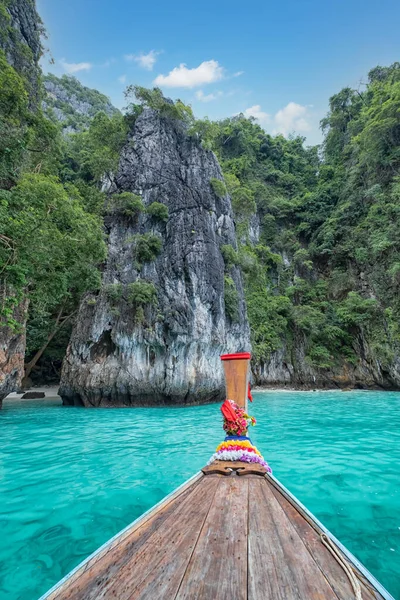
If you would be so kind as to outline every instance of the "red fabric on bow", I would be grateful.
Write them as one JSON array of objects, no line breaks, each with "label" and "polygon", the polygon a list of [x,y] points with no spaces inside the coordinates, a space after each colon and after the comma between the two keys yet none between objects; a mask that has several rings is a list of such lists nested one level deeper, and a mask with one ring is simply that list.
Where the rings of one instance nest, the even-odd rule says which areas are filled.
[{"label": "red fabric on bow", "polygon": [[225,400],[221,407],[221,411],[224,417],[227,421],[236,421],[237,417],[235,410],[230,401],[228,400],[229,399]]},{"label": "red fabric on bow", "polygon": [[249,381],[248,386],[248,400],[251,402],[253,402],[253,398],[251,392],[251,386]]}]

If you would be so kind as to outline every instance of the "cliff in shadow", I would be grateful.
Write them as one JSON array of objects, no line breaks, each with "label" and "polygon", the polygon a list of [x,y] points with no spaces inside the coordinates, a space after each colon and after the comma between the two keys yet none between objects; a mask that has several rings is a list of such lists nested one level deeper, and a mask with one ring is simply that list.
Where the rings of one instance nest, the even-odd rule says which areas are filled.
[{"label": "cliff in shadow", "polygon": [[4,53],[8,62],[26,81],[31,104],[32,107],[38,104],[41,92],[40,80],[41,72],[39,61],[43,50],[41,42],[41,37],[44,33],[43,25],[36,9],[35,3],[30,0],[10,0],[6,2],[2,0],[0,4],[0,48]]},{"label": "cliff in shadow", "polygon": [[[42,51],[40,37],[42,33],[42,23],[33,2],[26,0],[11,0],[7,2],[0,1],[0,73],[2,85],[0,116],[0,193],[12,187],[18,160],[12,165],[12,157],[21,155],[20,162],[23,162],[22,154],[23,138],[21,131],[27,127],[27,120],[38,105],[40,94],[40,72],[39,61]],[[1,309],[0,322],[0,408],[3,398],[20,386],[24,372],[24,358],[26,342],[26,325],[28,301],[17,296],[13,286],[2,280],[0,284]],[[19,114],[21,129],[17,130],[18,120],[12,112],[19,98],[12,99],[12,94],[15,89],[25,92],[30,112],[23,116]],[[2,244],[6,251],[14,252],[13,240],[2,230]],[[8,258],[2,265],[3,269],[11,262]],[[18,81],[23,84],[18,88]]]}]

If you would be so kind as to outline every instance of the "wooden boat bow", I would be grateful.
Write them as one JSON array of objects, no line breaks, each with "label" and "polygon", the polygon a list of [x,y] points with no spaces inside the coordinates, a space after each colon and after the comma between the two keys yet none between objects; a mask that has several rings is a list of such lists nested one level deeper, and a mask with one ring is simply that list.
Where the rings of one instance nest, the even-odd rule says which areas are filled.
[{"label": "wooden boat bow", "polygon": [[[108,542],[47,593],[41,600],[263,600],[392,600],[391,596],[374,578],[318,521],[262,464],[237,461],[215,460],[200,472]],[[230,393],[246,408],[248,370],[239,362],[247,358],[236,359],[237,368],[231,363],[225,370],[228,377],[240,371],[241,375],[230,387]]]}]

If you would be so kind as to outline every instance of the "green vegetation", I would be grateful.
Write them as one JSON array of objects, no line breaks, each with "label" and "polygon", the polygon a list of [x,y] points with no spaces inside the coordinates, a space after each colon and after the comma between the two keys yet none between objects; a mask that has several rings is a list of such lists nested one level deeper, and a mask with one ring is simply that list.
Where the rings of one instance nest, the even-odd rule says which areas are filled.
[{"label": "green vegetation", "polygon": [[161,89],[157,88],[149,89],[135,85],[130,85],[126,90],[125,95],[127,100],[136,99],[139,103],[140,108],[136,105],[131,103],[128,107],[128,113],[135,117],[140,113],[143,107],[148,107],[158,112],[162,117],[171,119],[177,121],[181,121],[189,125],[194,122],[194,118],[193,113],[190,107],[186,105],[179,99],[174,102],[164,97]]},{"label": "green vegetation", "polygon": [[0,188],[9,189],[15,184],[22,173],[31,170],[39,170],[54,173],[53,161],[57,158],[58,153],[57,142],[57,128],[46,120],[39,111],[32,112],[30,105],[29,86],[25,78],[7,63],[4,52],[0,49]]},{"label": "green vegetation", "polygon": [[139,325],[143,324],[145,319],[145,307],[155,306],[157,303],[157,294],[156,289],[153,283],[140,280],[138,280],[128,285],[128,302],[131,304],[135,311],[135,323]]},{"label": "green vegetation", "polygon": [[[36,59],[8,27],[10,20],[5,1],[0,0],[0,21],[4,26],[0,43],[0,254],[1,324],[17,330],[23,326],[15,317],[19,308],[29,295],[29,309],[27,327],[27,377],[38,362],[53,366],[54,359],[59,366],[65,350],[72,324],[83,295],[91,291],[86,301],[88,305],[94,305],[100,285],[100,264],[104,261],[106,250],[103,234],[103,215],[116,212],[136,223],[140,214],[145,211],[155,220],[165,223],[168,219],[168,208],[160,202],[154,202],[146,209],[140,197],[126,191],[107,198],[101,189],[117,170],[122,147],[126,142],[128,129],[146,105],[160,112],[163,117],[191,123],[193,119],[192,110],[179,101],[175,103],[165,100],[159,90],[146,91],[142,88],[128,89],[128,96],[133,93],[140,104],[130,104],[125,117],[112,107],[102,94],[84,87],[73,77],[45,76],[44,81],[49,89],[61,88],[70,100],[60,103],[56,95],[42,93],[46,103],[46,113],[41,112],[37,99],[41,84]],[[143,322],[143,306],[154,303],[155,291],[149,282],[139,282],[127,291],[120,283],[107,285],[104,290],[114,315],[118,312],[117,302],[124,298],[135,306],[137,322]],[[153,233],[133,236],[134,256],[140,269],[142,264],[153,261],[161,250],[162,240]],[[15,56],[21,56],[16,68],[9,64],[1,47],[13,50]],[[68,127],[77,133],[60,135]]]},{"label": "green vegetation", "polygon": [[[25,374],[27,378],[39,360],[60,361],[65,351],[71,326],[82,296],[88,291],[96,291],[100,285],[99,264],[105,259],[106,251],[100,214],[104,197],[99,190],[95,178],[100,169],[93,175],[80,159],[84,150],[82,146],[72,157],[72,142],[63,141],[59,127],[45,117],[39,107],[40,83],[37,59],[19,36],[18,30],[2,29],[1,45],[13,58],[14,67],[8,63],[4,52],[0,49],[0,287],[2,291],[0,306],[1,326],[19,330],[23,325],[15,319],[19,307],[24,305],[29,297],[27,329],[27,360]],[[0,5],[0,19],[4,23],[10,20],[4,1]],[[96,145],[91,134],[92,154],[96,152]],[[38,36],[42,28],[39,19],[35,31]],[[97,148],[103,143],[99,139]]]},{"label": "green vegetation", "polygon": [[131,237],[128,241],[134,243],[134,255],[140,266],[144,263],[154,261],[160,253],[162,246],[162,241],[160,237],[151,233],[144,234],[137,234]]},{"label": "green vegetation", "polygon": [[69,128],[76,132],[85,130],[90,126],[91,122],[96,115],[101,112],[111,117],[119,114],[119,111],[113,107],[109,99],[98,91],[84,86],[74,77],[69,75],[63,75],[60,79],[52,74],[48,74],[43,77],[43,82],[46,89],[50,92],[45,95],[46,115],[56,123],[60,123],[63,129]]},{"label": "green vegetation", "polygon": [[[305,344],[308,362],[316,368],[331,368],[339,360],[355,361],[361,344],[367,344],[378,362],[386,365],[400,341],[399,332],[400,239],[399,235],[400,165],[400,127],[398,117],[400,109],[400,63],[387,68],[378,67],[370,72],[368,85],[364,92],[345,89],[331,98],[329,115],[321,122],[326,136],[322,149],[304,147],[302,138],[270,137],[252,120],[239,116],[216,123],[205,121],[196,125],[196,135],[205,137],[219,158],[236,217],[238,232],[238,252],[226,245],[222,249],[227,273],[235,265],[242,267],[254,352],[258,360],[267,360],[271,353],[284,345],[288,352],[299,339]],[[255,247],[249,238],[249,221],[256,214],[260,225],[260,241]],[[228,296],[233,287],[228,280]],[[228,307],[235,304],[228,298]]]},{"label": "green vegetation", "polygon": [[236,286],[231,276],[225,276],[224,281],[224,293],[225,313],[228,318],[233,322],[237,322],[239,317],[239,295],[237,291]]},{"label": "green vegetation", "polygon": [[124,192],[112,196],[109,210],[113,213],[117,213],[137,220],[139,216],[145,209],[145,207],[140,197],[140,196],[134,194],[129,192]]},{"label": "green vegetation", "polygon": [[[113,109],[105,96],[80,84],[74,77],[45,76],[46,86],[61,86],[71,100],[66,103],[48,95],[40,87],[39,53],[36,57],[15,29],[11,28],[7,1],[0,0],[0,248],[1,326],[17,330],[23,326],[16,318],[16,310],[29,298],[27,330],[27,376],[40,360],[59,360],[64,352],[73,318],[84,295],[89,306],[95,304],[101,285],[100,266],[106,255],[102,217],[119,214],[135,228],[142,212],[161,224],[169,220],[168,207],[157,201],[145,207],[140,196],[125,191],[109,198],[102,192],[113,179],[129,129],[144,109],[150,108],[192,137],[191,141],[215,152],[222,167],[223,180],[212,178],[209,185],[218,198],[230,194],[237,228],[237,247],[225,245],[220,248],[224,259],[224,296],[226,316],[234,323],[239,317],[239,296],[233,277],[237,268],[242,272],[255,359],[266,362],[273,352],[283,347],[289,359],[297,344],[304,345],[307,362],[315,368],[328,370],[344,360],[355,364],[361,352],[385,370],[400,347],[400,64],[372,69],[364,92],[345,88],[330,99],[330,111],[321,124],[325,135],[322,147],[305,147],[302,137],[270,136],[253,120],[240,115],[217,122],[194,119],[190,106],[164,98],[161,90],[130,86],[126,93],[128,104],[125,116]],[[136,323],[144,323],[144,309],[158,303],[154,284],[139,279],[126,287],[117,283],[104,286],[103,291],[115,316],[121,299],[134,309]],[[156,259],[162,248],[162,237],[153,233],[137,233],[129,238],[137,268]],[[40,108],[41,94],[47,105],[45,115]],[[77,133],[65,135],[66,126]],[[13,67],[6,60],[12,51]],[[37,16],[37,36],[42,28]]]},{"label": "green vegetation", "polygon": [[227,194],[227,190],[225,185],[223,181],[220,180],[215,178],[211,178],[210,180],[210,184],[212,188],[213,191],[218,198],[222,198],[223,197]]},{"label": "green vegetation", "polygon": [[19,0],[0,0],[0,49],[8,59],[18,74],[23,78],[26,91],[28,92],[29,104],[32,109],[38,106],[41,98],[40,82],[41,74],[38,62],[43,52],[42,42],[42,38],[45,34],[43,24],[36,10],[35,3],[30,0],[27,6],[27,12],[26,17],[29,23],[33,27],[29,28],[24,22],[24,27],[23,32],[14,27],[12,23],[9,8],[17,9],[17,14],[21,9]]},{"label": "green vegetation", "polygon": [[120,311],[119,307],[122,301],[126,302],[128,305],[134,309],[134,320],[136,324],[143,324],[145,319],[145,308],[148,307],[156,306],[158,301],[156,288],[152,282],[142,280],[138,280],[125,286],[120,283],[106,284],[103,289],[107,299],[111,306],[110,311],[114,316],[120,316]]},{"label": "green vegetation", "polygon": [[157,294],[156,289],[153,283],[144,281],[143,280],[139,280],[133,283],[128,284],[128,302],[134,306],[138,306],[155,305],[157,302]]},{"label": "green vegetation", "polygon": [[167,222],[169,217],[169,212],[167,206],[159,202],[153,202],[147,207],[146,212],[155,219],[163,222]]},{"label": "green vegetation", "polygon": [[65,179],[73,181],[78,180],[89,186],[98,188],[103,181],[111,178],[112,173],[117,171],[121,150],[126,140],[128,125],[123,116],[119,114],[110,117],[102,112],[96,114],[87,130],[70,136],[63,141],[64,149],[64,154],[62,168],[62,174]]},{"label": "green vegetation", "polygon": [[228,270],[233,266],[239,264],[239,261],[237,251],[230,245],[225,245],[221,246],[221,251],[224,261],[226,269],[227,270]]},{"label": "green vegetation", "polygon": [[111,304],[115,304],[119,302],[119,300],[121,300],[123,292],[123,288],[122,284],[118,283],[114,283],[112,284],[108,284],[104,286],[104,291],[107,298]]},{"label": "green vegetation", "polygon": [[8,297],[3,299],[1,307],[2,323],[13,326],[11,307],[16,306],[28,295],[29,299],[29,317],[27,329],[27,348],[32,357],[26,367],[26,377],[60,329],[69,323],[75,314],[82,294],[89,290],[96,290],[100,284],[100,277],[96,267],[105,257],[105,246],[100,222],[97,217],[84,211],[78,190],[71,185],[65,187],[54,176],[32,173],[23,175],[18,182],[10,191],[0,191],[0,262],[2,266],[1,280],[8,290]]}]

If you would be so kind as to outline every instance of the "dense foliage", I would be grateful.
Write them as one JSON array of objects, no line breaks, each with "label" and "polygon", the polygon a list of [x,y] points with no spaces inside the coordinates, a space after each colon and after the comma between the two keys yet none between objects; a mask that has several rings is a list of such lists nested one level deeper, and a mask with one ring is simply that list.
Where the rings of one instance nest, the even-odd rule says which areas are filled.
[{"label": "dense foliage", "polygon": [[385,369],[392,359],[399,343],[400,225],[400,63],[387,68],[377,67],[370,72],[368,85],[362,93],[347,88],[331,98],[329,115],[321,122],[326,137],[322,148],[305,148],[302,138],[270,137],[253,121],[240,116],[216,123],[204,122],[197,125],[197,131],[216,152],[222,164],[227,189],[231,195],[238,226],[239,250],[223,248],[227,274],[233,264],[240,264],[245,275],[247,303],[255,354],[260,361],[266,361],[274,350],[284,346],[288,354],[295,343],[304,345],[308,363],[315,368],[326,369],[344,361],[355,361],[360,353],[368,353]]},{"label": "dense foliage", "polygon": [[130,85],[126,90],[125,94],[126,98],[129,102],[127,109],[127,115],[134,118],[146,107],[150,108],[156,111],[163,117],[186,123],[188,125],[194,123],[194,117],[191,108],[178,99],[174,102],[164,96],[160,88],[149,89],[135,85]]},{"label": "dense foliage", "polygon": [[[224,180],[212,178],[209,185],[218,198],[230,194],[237,227],[237,247],[222,246],[225,267],[225,311],[231,321],[238,319],[238,292],[231,272],[234,265],[242,269],[254,354],[259,364],[265,363],[280,348],[289,358],[296,347],[303,347],[308,365],[320,371],[356,361],[360,353],[387,370],[400,344],[399,318],[400,254],[400,64],[372,69],[364,92],[345,88],[330,99],[330,111],[321,124],[325,135],[322,147],[305,147],[302,137],[270,136],[253,120],[240,115],[217,122],[195,119],[189,106],[165,98],[160,90],[131,86],[126,91],[128,106],[124,115],[113,109],[105,96],[80,84],[75,78],[47,76],[42,87],[38,65],[42,27],[38,17],[32,34],[36,53],[13,30],[9,8],[14,0],[0,0],[0,257],[1,327],[16,330],[24,325],[15,320],[15,309],[29,296],[27,332],[27,376],[38,361],[60,360],[66,347],[69,329],[83,295],[90,290],[87,303],[94,303],[101,284],[99,268],[106,255],[102,220],[110,215],[135,223],[142,214],[161,226],[169,220],[168,210],[161,200],[146,207],[139,196],[128,192],[107,196],[103,191],[112,180],[128,131],[145,106],[187,129],[188,134],[216,153],[222,168]],[[139,280],[127,287],[112,283],[102,289],[115,312],[121,299],[134,310],[138,324],[144,320],[144,306],[157,304],[157,292],[151,283]],[[127,238],[137,269],[156,259],[162,247],[162,234],[146,233]],[[45,90],[59,90],[58,97]],[[42,112],[40,97],[46,101]]]},{"label": "dense foliage", "polygon": [[[27,44],[18,37],[18,32],[10,26],[2,30],[2,44],[7,50],[7,55],[0,49],[0,285],[1,293],[0,314],[2,331],[23,331],[25,324],[15,319],[19,306],[26,306],[25,298],[29,300],[27,320],[27,377],[44,352],[59,360],[65,350],[70,326],[82,296],[86,291],[97,289],[101,283],[98,267],[105,257],[105,247],[101,215],[104,198],[97,186],[107,167],[113,168],[116,160],[114,151],[120,123],[114,127],[95,122],[78,147],[75,141],[63,139],[60,128],[43,114],[38,97],[41,86],[37,64],[40,52],[35,57]],[[2,0],[0,4],[0,17],[6,24],[12,21],[7,9],[13,4]],[[31,23],[33,42],[37,41],[39,22]],[[102,144],[107,136],[107,148]]]}]

